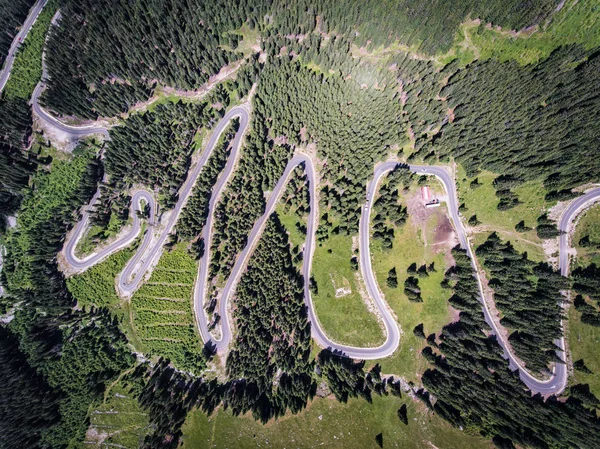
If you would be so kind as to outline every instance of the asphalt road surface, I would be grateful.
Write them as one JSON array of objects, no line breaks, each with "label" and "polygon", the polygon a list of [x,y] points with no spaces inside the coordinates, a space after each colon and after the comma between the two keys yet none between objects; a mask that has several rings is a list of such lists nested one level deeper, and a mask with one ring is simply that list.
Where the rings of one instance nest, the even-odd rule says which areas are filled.
[{"label": "asphalt road surface", "polygon": [[217,125],[205,150],[193,171],[189,173],[187,178],[179,194],[179,198],[158,238],[154,241],[153,236],[156,223],[156,215],[157,207],[154,197],[151,192],[141,190],[134,193],[131,210],[133,218],[133,225],[131,231],[90,257],[82,259],[76,257],[74,251],[77,244],[86,229],[89,218],[89,211],[98,198],[99,190],[94,196],[90,204],[82,214],[82,218],[75,228],[73,235],[65,246],[64,253],[66,263],[76,270],[82,271],[98,263],[113,253],[131,243],[138,234],[141,228],[137,212],[142,209],[142,200],[150,206],[149,228],[140,247],[119,276],[117,287],[122,296],[129,296],[138,289],[145,275],[151,266],[158,258],[166,240],[173,229],[181,211],[185,204],[191,192],[197,178],[212,152],[220,136],[231,120],[237,117],[240,119],[240,128],[232,144],[233,148],[232,153],[238,152],[242,136],[247,127],[249,118],[248,110],[244,107],[235,107],[229,111]]},{"label": "asphalt road surface", "polygon": [[[108,128],[104,127],[91,125],[75,126],[65,124],[47,112],[39,103],[39,98],[45,87],[48,76],[47,68],[45,62],[45,50],[42,54],[42,78],[35,88],[30,103],[32,105],[33,111],[42,121],[60,131],[68,136],[71,141],[76,141],[80,138],[96,134],[101,134],[109,138]],[[51,23],[55,25],[60,15],[58,10]],[[47,1],[47,0],[44,1],[44,5]]]},{"label": "asphalt road surface", "polygon": [[[188,177],[180,193],[178,202],[158,237],[153,240],[152,231],[156,215],[156,205],[152,194],[145,191],[138,191],[134,194],[132,204],[133,226],[127,234],[91,256],[79,260],[74,254],[75,246],[85,231],[89,219],[87,210],[83,212],[83,217],[74,230],[74,235],[65,247],[66,262],[77,270],[84,270],[99,262],[114,252],[130,244],[139,233],[141,226],[136,212],[141,210],[143,202],[150,205],[150,227],[139,249],[119,276],[117,285],[122,295],[128,296],[135,292],[152,265],[158,258],[168,236],[172,231],[198,176],[213,150],[221,134],[232,119],[240,118],[240,126],[232,144],[232,150],[228,161],[212,191],[207,221],[202,234],[205,244],[205,252],[200,261],[194,293],[194,306],[199,329],[205,343],[209,343],[221,354],[228,350],[232,337],[228,308],[230,299],[267,222],[287,184],[290,175],[296,167],[302,166],[307,176],[310,193],[310,208],[304,252],[303,274],[304,278],[304,298],[311,324],[312,336],[320,346],[356,359],[378,359],[388,357],[397,349],[400,339],[400,329],[380,291],[371,266],[369,233],[370,212],[380,179],[397,166],[398,162],[387,162],[376,165],[373,178],[367,185],[366,202],[362,209],[359,227],[360,268],[369,294],[373,299],[386,330],[386,339],[380,347],[362,348],[342,345],[331,341],[321,327],[314,310],[309,286],[317,220],[315,169],[309,156],[297,154],[289,162],[282,176],[269,196],[264,214],[255,223],[248,237],[246,246],[237,258],[231,273],[222,292],[218,312],[220,316],[221,335],[217,340],[209,330],[208,319],[204,310],[213,223],[213,213],[223,191],[233,172],[243,137],[249,121],[249,113],[245,107],[237,107],[230,110],[218,124],[200,160]],[[556,364],[552,377],[543,381],[536,378],[520,365],[503,339],[483,297],[483,289],[481,281],[477,275],[481,303],[485,318],[496,336],[512,369],[518,369],[521,379],[533,392],[545,394],[559,393],[565,388],[568,375],[565,364]],[[421,175],[436,176],[442,183],[447,193],[446,204],[460,243],[470,256],[476,273],[476,264],[458,210],[458,201],[453,177],[445,167],[410,165],[411,171]],[[596,189],[576,199],[569,205],[560,222],[560,229],[564,231],[579,212],[593,202],[600,200],[600,189]],[[564,234],[560,239],[560,265],[563,276],[568,274],[568,239]],[[559,347],[565,349],[563,338],[555,342]],[[93,206],[98,197],[96,193],[89,207]]]},{"label": "asphalt road surface", "polygon": [[18,34],[14,38],[5,61],[4,66],[0,72],[0,92],[2,92],[10,76],[15,57],[18,51],[19,46],[23,42],[48,0],[38,0],[31,9],[27,18]]}]

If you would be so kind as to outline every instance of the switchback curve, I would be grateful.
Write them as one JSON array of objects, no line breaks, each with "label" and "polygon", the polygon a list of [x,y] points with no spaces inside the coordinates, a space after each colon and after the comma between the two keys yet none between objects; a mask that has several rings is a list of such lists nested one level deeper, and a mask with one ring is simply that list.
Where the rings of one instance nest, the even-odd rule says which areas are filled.
[{"label": "switchback curve", "polygon": [[[289,162],[269,198],[263,215],[257,220],[248,238],[247,245],[237,259],[223,291],[219,308],[222,330],[220,339],[215,339],[208,329],[207,318],[203,308],[210,254],[210,242],[212,230],[212,216],[220,195],[232,173],[243,135],[248,124],[249,117],[246,108],[237,107],[229,111],[219,123],[201,159],[187,179],[180,193],[179,199],[158,239],[151,245],[151,232],[147,232],[142,244],[119,277],[118,288],[122,295],[129,296],[137,289],[173,229],[196,179],[211,153],[219,137],[231,119],[237,117],[241,119],[240,128],[234,140],[232,152],[225,168],[213,190],[209,205],[209,216],[203,231],[203,237],[207,248],[200,262],[194,293],[194,306],[200,333],[205,343],[210,343],[220,353],[226,352],[232,339],[231,326],[227,306],[230,298],[270,215],[273,211],[292,172],[297,166],[303,166],[307,176],[310,192],[310,208],[304,252],[303,268],[305,300],[312,331],[312,336],[320,346],[342,353],[348,357],[360,359],[378,359],[387,357],[397,349],[400,339],[400,331],[397,323],[380,292],[371,267],[369,234],[370,206],[373,202],[380,179],[400,164],[396,161],[390,161],[376,165],[373,179],[367,185],[367,200],[362,209],[359,228],[360,267],[369,294],[375,302],[386,329],[386,341],[376,348],[360,348],[338,344],[330,340],[321,327],[313,307],[309,286],[317,220],[316,203],[316,178],[313,164],[308,156],[297,154]],[[480,298],[486,321],[492,329],[513,369],[518,369],[521,379],[533,392],[545,394],[559,393],[566,387],[567,373],[565,364],[557,364],[551,379],[543,381],[537,379],[518,363],[509,346],[503,339],[484,299],[482,284],[468,239],[460,218],[456,190],[453,178],[445,167],[410,165],[410,170],[418,174],[437,177],[443,184],[447,194],[448,212],[455,228],[461,246],[471,258],[478,282]],[[139,233],[140,223],[135,212],[141,209],[142,202],[149,204],[151,209],[150,222],[155,221],[156,207],[153,195],[145,191],[138,191],[131,202],[134,215],[133,227],[130,232],[95,255],[82,259],[75,258],[74,249],[86,228],[88,216],[86,211],[75,229],[74,236],[65,247],[65,259],[75,270],[84,270],[99,262],[112,253],[130,244]],[[561,230],[567,227],[574,217],[591,200],[600,200],[600,189],[596,189],[571,203],[561,221]],[[568,242],[564,243],[561,236],[560,260],[562,273],[566,275],[564,259]],[[564,338],[556,342],[564,349]],[[96,193],[90,205],[98,199]]]}]

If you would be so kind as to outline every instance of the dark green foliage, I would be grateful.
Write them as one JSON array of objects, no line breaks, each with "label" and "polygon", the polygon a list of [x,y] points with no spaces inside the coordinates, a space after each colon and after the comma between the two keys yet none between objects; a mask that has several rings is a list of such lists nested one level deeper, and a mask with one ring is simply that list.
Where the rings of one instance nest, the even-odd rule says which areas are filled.
[{"label": "dark green foliage", "polygon": [[386,282],[388,287],[393,288],[397,288],[398,286],[398,280],[396,271],[395,267],[389,270]]},{"label": "dark green foliage", "polygon": [[422,322],[421,324],[417,325],[413,330],[413,334],[419,338],[425,339],[424,326]]},{"label": "dark green foliage", "polygon": [[[347,59],[343,65],[339,55],[347,52],[351,43],[376,47],[398,41],[431,52],[446,51],[454,40],[459,25],[468,15],[505,26],[519,28],[530,25],[545,17],[553,8],[551,2],[544,0],[531,0],[525,8],[520,0],[485,2],[465,0],[459,4],[438,0],[418,4],[408,0],[389,2],[354,0],[342,4],[333,0],[301,0],[292,7],[285,1],[250,0],[234,3],[227,0],[206,3],[197,0],[183,3],[174,1],[154,2],[147,0],[136,2],[102,0],[98,2],[68,0],[61,5],[62,21],[53,31],[48,46],[50,84],[46,100],[51,107],[64,114],[92,117],[126,110],[130,105],[151,95],[151,80],[174,87],[193,89],[204,83],[223,66],[242,57],[236,50],[239,34],[227,32],[239,29],[245,21],[252,28],[264,29],[266,16],[270,16],[265,48],[268,54],[276,55],[281,47],[279,36],[307,34],[313,52],[304,56],[300,44],[290,45],[288,50],[312,60],[319,53],[320,35],[310,33],[316,30],[316,16],[320,17],[320,31],[335,34],[323,59],[329,60],[336,70],[354,65]],[[360,83],[372,81],[370,74],[364,71],[353,76]],[[241,94],[247,93],[249,77],[243,75]]]},{"label": "dark green foliage", "polygon": [[[575,308],[582,314],[581,319],[584,323],[600,327],[600,268],[594,264],[592,264],[585,268],[579,267],[573,271],[572,275],[574,282],[573,289],[579,293],[575,299],[574,304]],[[589,300],[586,301],[583,295]]]},{"label": "dark green foliage", "polygon": [[287,58],[279,58],[267,63],[261,75],[257,93],[256,110],[264,117],[270,118],[269,127],[271,136],[286,136],[289,142],[296,144],[303,143],[301,132],[302,127],[306,128],[305,137],[308,141],[318,141],[317,147],[321,157],[329,161],[322,170],[322,176],[333,183],[321,193],[325,207],[343,218],[339,229],[348,233],[357,232],[360,213],[359,204],[364,195],[364,185],[371,174],[374,163],[383,157],[388,147],[401,140],[401,111],[396,91],[390,87],[378,90],[371,88],[363,89],[354,80],[345,80],[338,76],[325,77]]},{"label": "dark green foliage", "polygon": [[273,214],[268,221],[260,241],[237,288],[233,317],[236,321],[237,333],[233,347],[227,359],[227,372],[232,381],[235,394],[226,401],[236,415],[251,410],[255,419],[265,422],[272,418],[282,416],[288,408],[294,413],[301,411],[305,406],[314,389],[311,374],[313,367],[310,357],[311,347],[310,326],[304,304],[302,276],[294,267],[287,234],[277,215]]},{"label": "dark green foliage", "polygon": [[553,396],[545,400],[539,395],[532,396],[524,387],[517,373],[511,371],[494,336],[489,336],[489,328],[485,322],[478,296],[478,289],[469,258],[463,250],[453,249],[453,255],[457,265],[448,273],[454,286],[454,293],[450,300],[452,305],[460,310],[460,321],[444,326],[439,347],[441,355],[435,362],[435,368],[424,372],[423,384],[437,399],[433,410],[455,426],[467,427],[488,437],[498,436],[521,446],[543,449],[551,447],[596,447],[600,445],[600,420],[577,399],[571,397],[565,402],[560,402]]},{"label": "dark green foliage", "polygon": [[482,224],[481,223],[478,219],[476,215],[472,215],[468,220],[469,227],[470,226],[478,226],[476,225]]},{"label": "dark green foliage", "polygon": [[309,287],[312,294],[317,295],[318,293],[318,285],[314,277],[311,275],[310,281],[309,283]]},{"label": "dark green foliage", "polygon": [[583,359],[579,359],[579,360],[573,362],[573,366],[575,370],[582,372],[586,374],[592,374],[592,372],[585,364]]},{"label": "dark green foliage", "polygon": [[554,8],[552,1],[534,0],[526,5],[517,0],[480,2],[467,0],[450,4],[442,0],[435,0],[427,2],[414,2],[410,0],[389,1],[361,0],[348,0],[342,5],[334,0],[300,1],[297,9],[301,11],[310,7],[309,11],[322,16],[321,30],[327,32],[334,31],[352,39],[357,46],[367,45],[374,48],[383,45],[387,45],[398,40],[403,43],[415,46],[426,52],[435,52],[447,50],[452,44],[459,24],[469,15],[480,18],[485,22],[491,22],[505,27],[519,29],[532,24],[546,17]]},{"label": "dark green foliage", "polygon": [[545,371],[549,363],[556,360],[554,340],[561,335],[560,321],[561,315],[561,304],[564,299],[560,291],[568,286],[565,278],[544,263],[536,263],[529,260],[526,253],[519,254],[509,242],[504,242],[493,232],[485,242],[476,249],[476,255],[481,258],[483,265],[490,275],[489,286],[494,290],[494,300],[503,317],[500,323],[511,332],[509,340],[516,353],[532,371]]},{"label": "dark green foliage", "polygon": [[334,353],[328,350],[324,350],[319,353],[318,360],[318,364],[322,374],[325,378],[330,389],[338,401],[346,403],[349,398],[358,397],[362,397],[371,403],[371,391],[366,384],[365,380],[364,365],[364,361],[360,362],[355,362],[348,358]]},{"label": "dark green foliage", "polygon": [[61,419],[58,408],[60,398],[57,392],[49,386],[44,377],[29,365],[26,355],[21,352],[18,346],[18,339],[8,330],[0,326],[0,383],[0,396],[2,400],[0,411],[0,447],[4,448],[17,447],[35,447],[39,444],[42,433]]},{"label": "dark green foliage", "polygon": [[150,80],[157,80],[160,84],[192,90],[204,83],[223,66],[240,58],[239,54],[221,48],[230,42],[225,32],[240,27],[247,17],[252,15],[250,8],[254,6],[256,16],[264,17],[266,11],[259,1],[234,4],[226,0],[214,2],[158,2],[146,1],[136,2],[103,0],[99,1],[67,1],[61,6],[62,18],[60,25],[53,30],[48,45],[48,68],[50,76],[49,88],[44,98],[48,105],[62,114],[92,117],[99,115],[112,115],[117,111],[123,112],[132,104],[151,95]]},{"label": "dark green foliage", "polygon": [[494,444],[497,449],[515,449],[515,447],[510,439],[501,437],[502,436],[496,435],[492,438],[492,443]]},{"label": "dark green foliage", "polygon": [[583,404],[593,409],[598,407],[600,404],[600,400],[593,395],[590,391],[589,385],[585,384],[578,384],[576,385],[572,385],[569,389],[569,396],[576,399],[580,400]]},{"label": "dark green foliage", "polygon": [[515,230],[518,232],[526,232],[531,230],[531,228],[526,226],[524,220],[522,220],[515,225]]},{"label": "dark green foliage", "polygon": [[575,192],[570,189],[564,189],[558,191],[554,190],[549,192],[545,195],[545,201],[568,201],[580,196],[583,192]]},{"label": "dark green foliage", "polygon": [[178,234],[179,238],[186,240],[193,239],[199,236],[205,224],[208,214],[209,203],[212,195],[212,189],[225,165],[230,154],[230,143],[234,137],[239,127],[239,121],[237,120],[228,128],[224,132],[214,150],[201,172],[182,212],[177,224]]},{"label": "dark green foliage", "polygon": [[421,295],[421,291],[419,287],[418,277],[410,276],[404,281],[404,292],[408,299],[414,302],[423,302]]},{"label": "dark green foliage", "polygon": [[[133,363],[134,358],[126,348],[126,341],[117,324],[104,310],[93,310],[88,313],[72,309],[76,303],[66,288],[65,281],[56,264],[56,254],[61,247],[64,237],[75,218],[73,211],[92,197],[100,171],[94,148],[83,148],[76,150],[77,156],[70,162],[54,163],[52,173],[39,172],[34,179],[34,188],[27,192],[18,218],[17,227],[8,233],[6,241],[7,254],[1,274],[6,291],[2,299],[3,310],[15,303],[20,303],[8,328],[18,337],[20,348],[30,367],[38,372],[56,394],[57,403],[49,395],[48,412],[58,407],[59,419],[52,418],[52,426],[43,432],[41,445],[45,447],[65,447],[69,441],[82,439],[87,428],[86,414],[92,402],[101,398],[105,384]],[[35,437],[39,423],[31,419],[32,430],[23,427],[22,431]]]},{"label": "dark green foliage", "polygon": [[[131,115],[124,124],[111,130],[105,158],[106,173],[109,175],[107,195],[101,196],[102,210],[106,211],[102,216],[106,218],[106,212],[117,199],[122,202],[125,198],[121,195],[118,199],[114,197],[134,184],[142,184],[158,191],[161,205],[167,208],[171,207],[177,202],[177,192],[185,180],[191,161],[191,156],[194,148],[193,139],[200,126],[211,126],[214,119],[214,113],[206,103],[192,104],[179,102],[162,104],[152,112]],[[126,202],[120,209],[129,207]]]},{"label": "dark green foliage", "polygon": [[[299,166],[300,167],[296,167],[290,178],[280,201],[284,206],[284,210],[286,213],[293,211],[299,219],[303,218],[305,214],[309,212],[310,208],[310,195],[308,187],[308,181],[303,168]],[[297,222],[295,227],[300,230],[302,234],[306,234],[306,226]]]},{"label": "dark green foliage", "polygon": [[29,155],[24,150],[28,144],[31,133],[32,117],[27,101],[17,98],[0,98],[0,233],[5,227],[6,217],[15,213],[19,206],[22,199],[21,190],[27,186],[30,176],[36,168],[35,164]]},{"label": "dark green foliage", "polygon": [[375,438],[377,445],[381,448],[383,448],[383,433],[378,433]]},{"label": "dark green foliage", "polygon": [[383,248],[389,249],[393,248],[394,228],[404,225],[408,217],[407,208],[399,204],[399,188],[407,189],[410,185],[415,175],[409,170],[407,166],[399,164],[396,168],[387,175],[383,183],[379,188],[379,198],[373,203],[373,211],[375,215],[373,219],[373,237],[382,241]]},{"label": "dark green foliage", "polygon": [[[509,181],[542,178],[548,191],[561,191],[600,177],[600,161],[595,151],[600,132],[595,124],[600,116],[600,101],[595,88],[600,80],[600,53],[588,53],[579,47],[570,46],[558,49],[538,65],[520,66],[513,62],[499,62],[494,59],[475,63],[455,73],[440,93],[441,97],[448,98],[448,106],[454,110],[455,119],[444,126],[441,138],[432,142],[431,149],[439,155],[453,155],[471,172],[481,167],[504,175]],[[498,186],[498,190],[502,191],[501,200],[502,208],[510,207],[515,199],[507,188]],[[570,192],[550,195],[557,198],[570,197]]]},{"label": "dark green foliage", "polygon": [[219,274],[226,278],[233,266],[236,257],[242,250],[246,244],[248,235],[255,222],[265,209],[265,201],[263,190],[271,190],[283,173],[287,162],[293,151],[289,145],[276,145],[264,125],[268,121],[257,106],[254,111],[250,129],[245,141],[245,146],[233,177],[216,208],[214,221],[220,225],[215,228],[211,248],[211,263],[209,275],[212,279]]},{"label": "dark green foliage", "polygon": [[600,241],[591,240],[590,235],[585,235],[579,240],[578,245],[585,248],[593,248],[600,249]]},{"label": "dark green foliage", "polygon": [[398,417],[402,423],[403,422],[406,425],[408,425],[407,408],[406,404],[404,404],[397,410]]},{"label": "dark green foliage", "polygon": [[169,360],[162,359],[152,368],[147,364],[139,365],[134,372],[125,378],[136,385],[137,396],[141,405],[147,412],[151,423],[152,433],[145,438],[141,447],[145,449],[174,449],[178,447],[182,433],[181,428],[189,411],[193,408],[198,407],[210,414],[223,400],[227,386],[219,383],[216,379],[208,381],[198,378],[192,378],[185,374],[177,371],[169,364]]},{"label": "dark green foliage", "polygon": [[4,65],[6,56],[14,38],[17,34],[19,29],[25,21],[30,8],[36,2],[33,0],[1,0],[0,5],[0,68]]},{"label": "dark green foliage", "polygon": [[548,218],[547,214],[543,214],[542,216],[538,217],[537,222],[536,232],[539,238],[544,239],[549,239],[554,238],[560,235],[561,233],[558,229],[556,223]]}]

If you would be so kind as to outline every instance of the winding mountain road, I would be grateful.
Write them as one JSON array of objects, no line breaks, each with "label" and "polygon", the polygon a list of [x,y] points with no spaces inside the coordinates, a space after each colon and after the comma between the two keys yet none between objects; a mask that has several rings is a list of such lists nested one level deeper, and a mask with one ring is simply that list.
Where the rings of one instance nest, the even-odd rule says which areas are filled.
[{"label": "winding mountain road", "polygon": [[[395,319],[380,291],[371,266],[370,241],[370,211],[381,179],[400,164],[395,161],[380,163],[375,167],[374,176],[367,186],[366,202],[361,211],[359,230],[360,267],[368,293],[374,301],[386,330],[386,339],[380,347],[364,348],[341,345],[329,339],[320,325],[314,309],[309,286],[317,223],[316,188],[316,177],[312,160],[306,155],[296,154],[288,163],[282,176],[269,196],[264,213],[254,225],[248,237],[247,245],[238,257],[222,292],[219,308],[221,334],[218,340],[209,331],[208,319],[204,310],[207,285],[214,210],[234,169],[243,137],[249,122],[249,113],[247,107],[235,107],[228,112],[218,124],[200,160],[190,173],[180,192],[178,201],[156,238],[153,237],[157,211],[153,195],[143,189],[134,193],[132,203],[133,226],[127,233],[95,254],[79,260],[74,253],[77,243],[86,230],[89,219],[88,211],[98,199],[98,192],[84,212],[64,250],[66,263],[76,270],[82,271],[101,261],[114,252],[129,245],[140,232],[141,224],[137,213],[145,202],[150,206],[149,228],[140,246],[119,277],[117,287],[122,295],[129,296],[138,289],[144,277],[158,258],[168,236],[172,231],[198,176],[211,154],[221,134],[232,119],[240,118],[240,126],[232,143],[231,155],[211,194],[207,221],[202,233],[206,250],[200,261],[194,293],[194,307],[200,333],[205,343],[210,343],[220,354],[227,351],[232,339],[231,322],[228,311],[229,301],[271,214],[274,210],[294,169],[301,165],[307,175],[310,197],[310,207],[306,239],[303,254],[304,298],[311,324],[312,336],[321,347],[340,352],[351,358],[364,359],[380,359],[391,355],[398,348],[401,332]],[[546,394],[559,393],[565,388],[568,374],[565,364],[556,364],[553,374],[549,380],[539,380],[522,367],[502,337],[485,301],[482,282],[477,273],[480,299],[485,318],[503,349],[512,369],[518,369],[521,379],[532,392]],[[442,182],[447,194],[447,208],[461,245],[469,255],[476,273],[477,265],[458,211],[458,201],[453,177],[445,167],[410,165],[411,171],[421,175],[435,176]],[[600,187],[573,201],[564,213],[560,223],[560,230],[566,230],[577,214],[591,203],[600,200]],[[568,274],[568,239],[563,235],[560,240],[560,266],[563,276]],[[556,342],[561,349],[565,348],[564,337]]]},{"label": "winding mountain road", "polygon": [[19,47],[23,42],[46,4],[49,0],[37,0],[33,7],[31,9],[26,20],[22,26],[20,31],[15,37],[9,49],[9,51],[5,60],[4,66],[0,72],[0,93],[2,92],[10,76],[15,57]]},{"label": "winding mountain road", "polygon": [[[152,193],[141,189],[133,194],[131,211],[133,218],[133,228],[123,236],[105,247],[100,252],[80,260],[75,254],[75,248],[86,230],[90,212],[99,196],[98,190],[82,214],[82,218],[75,228],[72,236],[65,246],[63,251],[66,263],[75,270],[82,271],[98,263],[115,252],[131,243],[139,233],[141,227],[138,212],[142,210],[142,201],[150,206],[149,228],[145,235],[141,245],[119,276],[117,287],[122,296],[129,296],[139,288],[141,282],[153,263],[157,260],[166,240],[172,231],[199,175],[211,154],[221,135],[231,120],[237,117],[240,121],[240,128],[234,139],[232,153],[236,153],[239,149],[243,135],[248,125],[249,115],[247,107],[239,106],[230,110],[217,125],[213,132],[206,149],[193,169],[189,174],[179,193],[178,201],[171,212],[167,221],[157,239],[153,242],[153,229],[156,225],[157,206]],[[234,168],[229,166],[229,172]]]},{"label": "winding mountain road", "polygon": [[[240,118],[240,127],[232,143],[232,151],[225,168],[214,187],[209,204],[209,215],[203,234],[206,250],[200,262],[194,294],[194,306],[201,336],[206,343],[212,343],[218,352],[226,352],[232,339],[231,325],[228,314],[228,303],[245,268],[252,252],[294,169],[302,165],[307,175],[310,192],[310,208],[304,252],[303,272],[304,280],[304,298],[311,324],[312,336],[319,345],[358,359],[380,359],[391,355],[399,345],[400,329],[380,291],[371,266],[370,241],[370,206],[374,201],[378,184],[382,177],[399,165],[396,161],[381,163],[375,167],[374,176],[367,186],[366,202],[361,211],[359,230],[360,267],[368,293],[374,301],[386,330],[386,340],[380,347],[361,348],[337,344],[329,339],[320,325],[313,306],[309,287],[317,219],[315,169],[309,156],[297,154],[289,161],[283,174],[268,199],[265,211],[252,228],[246,247],[238,257],[224,288],[219,306],[222,333],[218,340],[211,335],[203,305],[207,283],[214,210],[232,173],[249,120],[248,107],[239,106],[230,110],[219,123],[198,163],[189,174],[179,193],[178,201],[159,231],[155,233],[157,208],[153,194],[145,190],[133,191],[131,207],[132,226],[115,241],[88,256],[80,258],[75,255],[75,247],[88,228],[89,214],[99,197],[100,189],[96,192],[89,205],[83,209],[81,219],[74,229],[63,250],[65,262],[74,271],[83,271],[100,262],[113,253],[130,245],[139,234],[142,227],[139,215],[145,205],[149,205],[148,227],[141,244],[118,278],[117,287],[123,296],[130,296],[135,292],[159,256],[166,240],[172,231],[199,175],[211,154],[221,134],[232,119]],[[448,212],[453,223],[460,243],[471,259],[478,283],[480,298],[485,319],[496,336],[512,369],[518,369],[522,380],[534,393],[557,394],[564,390],[568,376],[566,364],[555,364],[551,378],[543,381],[536,378],[521,366],[501,334],[484,298],[484,291],[477,265],[458,211],[458,202],[453,177],[445,167],[411,165],[409,169],[418,174],[438,177],[447,192]],[[569,227],[580,212],[600,200],[600,188],[595,188],[572,201],[562,215],[558,228],[563,232],[559,238],[559,267],[563,276],[567,276],[569,271]],[[44,59],[42,54],[42,78],[34,90],[31,102],[34,111],[40,119],[74,139],[96,134],[109,136],[107,128],[95,126],[74,126],[65,124],[48,113],[38,102],[48,76]],[[13,41],[0,76],[0,92],[3,90],[10,75],[15,55],[48,0],[38,0],[32,8],[22,28]],[[555,342],[564,354],[565,342],[564,336]]]}]

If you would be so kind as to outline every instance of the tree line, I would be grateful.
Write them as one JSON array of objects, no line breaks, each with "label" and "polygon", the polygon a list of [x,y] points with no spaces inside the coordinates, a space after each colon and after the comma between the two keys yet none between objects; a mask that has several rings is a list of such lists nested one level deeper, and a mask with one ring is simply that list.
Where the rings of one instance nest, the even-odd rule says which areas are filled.
[{"label": "tree line", "polygon": [[12,43],[18,32],[18,29],[22,26],[26,19],[29,11],[35,2],[35,0],[19,0],[15,1],[3,0],[0,3],[0,68],[4,65],[6,56]]},{"label": "tree line", "polygon": [[101,398],[105,385],[136,360],[126,348],[126,340],[117,323],[106,310],[94,309],[87,312],[74,309],[75,301],[66,288],[64,277],[58,269],[56,255],[76,217],[73,211],[92,197],[100,172],[96,147],[84,146],[77,150],[72,161],[54,161],[50,173],[41,167],[33,178],[33,187],[25,191],[16,226],[6,234],[6,255],[0,275],[5,291],[0,300],[2,314],[12,309],[13,318],[3,331],[9,333],[7,345],[18,340],[18,351],[13,356],[23,361],[23,368],[7,387],[5,398],[14,397],[16,388],[23,388],[31,400],[27,405],[37,403],[33,396],[39,394],[43,404],[24,421],[19,404],[2,402],[15,413],[3,413],[3,426],[17,429],[4,434],[6,447],[22,447],[26,435],[31,447],[65,447],[73,438],[82,440],[87,428],[86,414],[91,403]]},{"label": "tree line", "polygon": [[489,276],[488,285],[493,291],[493,299],[502,315],[500,323],[510,331],[509,341],[516,354],[525,362],[529,370],[550,373],[548,365],[552,362],[562,363],[556,352],[559,348],[555,345],[554,340],[560,338],[562,333],[560,322],[562,315],[562,304],[565,299],[560,291],[569,288],[569,283],[558,271],[554,271],[547,263],[536,263],[528,259],[527,253],[518,253],[510,243],[502,241],[496,233],[492,233],[483,244],[477,247],[476,254]]},{"label": "tree line", "polygon": [[[456,265],[447,271],[446,280],[454,291],[449,302],[460,311],[460,319],[444,327],[438,339],[439,344],[434,340],[430,341],[431,346],[425,349],[433,366],[422,375],[423,384],[436,400],[432,407],[435,412],[455,426],[470,430],[492,439],[500,447],[511,448],[513,444],[535,448],[564,447],[597,447],[600,443],[600,422],[591,401],[582,399],[582,394],[573,393],[572,387],[566,399],[553,396],[545,399],[539,394],[533,395],[524,387],[517,373],[510,370],[495,336],[491,335],[483,315],[478,297],[478,289],[469,258],[464,250],[455,248],[452,252]],[[585,387],[578,386],[575,391],[585,391]]]},{"label": "tree line", "polygon": [[195,147],[194,140],[201,128],[211,128],[217,117],[214,110],[205,103],[184,103],[179,101],[175,103],[169,102],[159,105],[152,111],[131,115],[123,124],[110,130],[110,141],[106,143],[104,165],[108,180],[100,185],[101,193],[98,201],[91,216],[91,223],[106,227],[114,213],[123,222],[128,216],[130,199],[127,192],[135,184],[145,185],[158,193],[159,204],[166,209],[172,208],[178,200],[178,190],[186,179]]},{"label": "tree line", "polygon": [[571,197],[570,188],[600,177],[600,166],[594,150],[598,135],[596,124],[600,111],[600,101],[594,92],[598,83],[600,58],[597,53],[575,46],[560,47],[538,65],[520,66],[514,62],[500,62],[496,60],[478,61],[458,71],[453,63],[441,70],[440,77],[449,77],[448,82],[439,93],[440,101],[447,101],[447,107],[453,115],[439,118],[441,129],[420,138],[426,140],[418,150],[420,157],[433,160],[453,156],[464,165],[469,175],[474,175],[482,168],[507,176],[513,184],[533,179],[543,179],[550,199],[567,199]]},{"label": "tree line", "polygon": [[37,161],[35,156],[25,150],[29,146],[32,130],[32,118],[29,106],[25,100],[18,98],[10,98],[0,97],[0,231],[4,232],[7,222],[7,217],[13,215],[18,209],[23,198],[22,189],[28,185],[30,177],[34,172],[37,166]]}]

